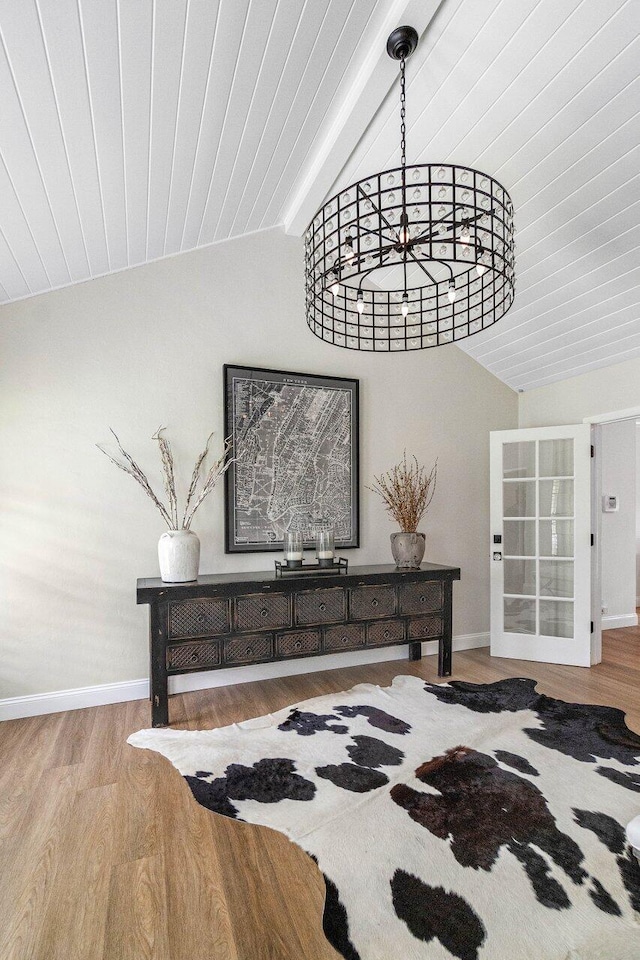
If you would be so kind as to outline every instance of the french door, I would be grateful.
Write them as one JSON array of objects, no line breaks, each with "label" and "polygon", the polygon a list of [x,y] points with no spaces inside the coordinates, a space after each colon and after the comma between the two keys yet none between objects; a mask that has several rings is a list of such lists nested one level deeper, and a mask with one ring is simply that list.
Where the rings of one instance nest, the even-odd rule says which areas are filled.
[{"label": "french door", "polygon": [[591,601],[591,440],[589,424],[492,432],[491,440],[491,656],[588,666],[596,660],[592,648]]}]

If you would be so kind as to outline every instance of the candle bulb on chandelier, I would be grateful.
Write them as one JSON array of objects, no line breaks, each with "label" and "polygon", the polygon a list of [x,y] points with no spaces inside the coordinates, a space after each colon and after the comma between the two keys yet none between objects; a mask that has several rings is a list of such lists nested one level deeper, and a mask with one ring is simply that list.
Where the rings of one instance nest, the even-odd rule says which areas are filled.
[{"label": "candle bulb on chandelier", "polygon": [[454,302],[456,298],[456,292],[455,285],[452,279],[449,284],[448,291],[447,295],[450,303]]},{"label": "candle bulb on chandelier", "polygon": [[345,239],[345,259],[350,263],[354,258],[353,239],[349,233]]},{"label": "candle bulb on chandelier", "polygon": [[403,294],[403,298],[401,308],[401,312],[404,317],[408,316],[409,309],[407,292],[405,291]]},{"label": "candle bulb on chandelier", "polygon": [[403,213],[401,216],[399,234],[399,242],[401,245],[405,245],[409,243],[410,237],[410,231],[408,217],[406,213]]},{"label": "candle bulb on chandelier", "polygon": [[359,289],[357,295],[357,300],[356,305],[358,313],[362,314],[364,310],[364,303],[363,294],[361,289]]}]

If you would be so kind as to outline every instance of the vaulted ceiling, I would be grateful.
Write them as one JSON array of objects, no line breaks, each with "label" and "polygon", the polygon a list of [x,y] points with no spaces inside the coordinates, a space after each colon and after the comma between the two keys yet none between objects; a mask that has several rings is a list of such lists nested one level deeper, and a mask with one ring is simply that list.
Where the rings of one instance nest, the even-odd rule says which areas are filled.
[{"label": "vaulted ceiling", "polygon": [[397,67],[383,51],[387,34],[399,23],[412,23],[422,38],[408,65],[408,159],[415,162],[453,161],[489,172],[509,189],[516,211],[517,295],[510,313],[491,330],[463,342],[462,348],[515,389],[526,389],[640,355],[640,2],[633,0],[298,0],[0,0],[0,302],[6,302],[277,224],[300,235],[323,199],[359,178],[398,161]]}]

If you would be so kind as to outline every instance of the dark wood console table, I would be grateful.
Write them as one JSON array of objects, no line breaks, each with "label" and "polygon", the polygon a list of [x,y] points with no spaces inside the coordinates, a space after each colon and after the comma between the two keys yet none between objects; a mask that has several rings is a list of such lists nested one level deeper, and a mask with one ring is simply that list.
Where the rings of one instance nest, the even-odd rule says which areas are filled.
[{"label": "dark wood console table", "polygon": [[335,573],[277,579],[268,572],[200,576],[194,583],[169,584],[157,579],[138,579],[137,603],[150,605],[150,693],[153,727],[168,725],[168,676],[179,674],[408,643],[410,660],[420,659],[422,640],[437,640],[439,644],[438,674],[445,677],[451,675],[452,649],[452,584],[461,577],[459,568],[423,563],[419,570],[398,570],[394,565],[366,566],[351,568],[346,576]]}]

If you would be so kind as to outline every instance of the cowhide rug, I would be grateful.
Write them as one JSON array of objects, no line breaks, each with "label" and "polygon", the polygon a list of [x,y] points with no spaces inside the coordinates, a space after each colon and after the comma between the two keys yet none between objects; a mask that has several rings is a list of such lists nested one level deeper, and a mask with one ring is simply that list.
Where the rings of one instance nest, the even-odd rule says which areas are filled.
[{"label": "cowhide rug", "polygon": [[621,711],[607,707],[566,703],[537,693],[532,679],[508,679],[483,686],[465,683],[431,684],[412,676],[399,676],[388,689],[362,684],[347,692],[313,699],[275,714],[210,731],[146,730],[128,738],[134,746],[155,750],[169,759],[186,779],[196,800],[214,813],[281,830],[315,859],[326,878],[324,929],[330,943],[349,960],[640,960],[640,866],[625,841],[624,826],[640,809],[640,737],[628,730]]}]

